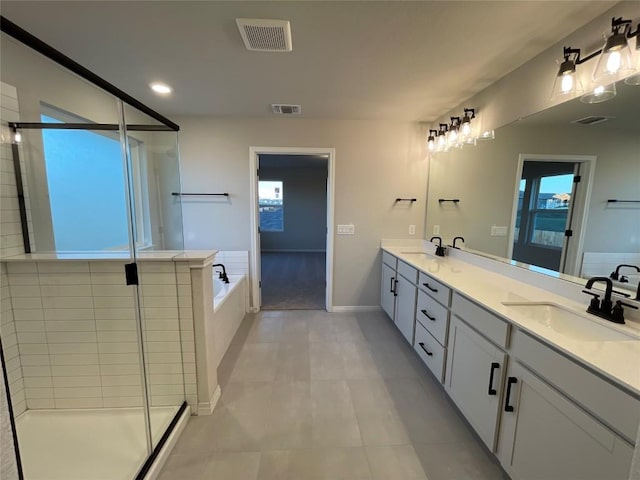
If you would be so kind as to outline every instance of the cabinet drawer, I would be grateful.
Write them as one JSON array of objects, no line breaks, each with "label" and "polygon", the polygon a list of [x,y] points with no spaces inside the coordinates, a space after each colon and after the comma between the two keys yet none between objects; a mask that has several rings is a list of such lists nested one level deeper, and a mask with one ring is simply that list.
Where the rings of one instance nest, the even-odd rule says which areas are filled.
[{"label": "cabinet drawer", "polygon": [[415,284],[417,280],[417,270],[413,267],[402,261],[398,260],[398,264],[397,268],[398,274],[402,275],[408,280]]},{"label": "cabinet drawer", "polygon": [[391,267],[395,270],[397,269],[397,258],[394,256],[383,250],[382,254],[382,258],[383,262]]},{"label": "cabinet drawer", "polygon": [[428,331],[436,338],[441,345],[446,346],[446,337],[449,318],[449,311],[447,309],[421,290],[419,290],[418,295],[416,313],[416,320]]},{"label": "cabinet drawer", "polygon": [[416,323],[415,330],[415,339],[414,348],[422,360],[441,383],[443,381],[446,349],[432,336],[428,332],[420,323]]},{"label": "cabinet drawer", "polygon": [[640,423],[640,401],[541,342],[519,330],[515,330],[513,335],[511,352],[519,361],[538,373],[543,378],[565,394],[618,432],[633,444],[636,442],[638,427]]},{"label": "cabinet drawer", "polygon": [[500,318],[490,313],[461,295],[454,293],[452,300],[452,312],[483,335],[492,341],[497,345],[506,348],[509,329],[508,323]]},{"label": "cabinet drawer", "polygon": [[433,278],[420,271],[418,287],[437,300],[443,305],[448,306],[450,305],[450,296],[451,290],[447,287]]}]

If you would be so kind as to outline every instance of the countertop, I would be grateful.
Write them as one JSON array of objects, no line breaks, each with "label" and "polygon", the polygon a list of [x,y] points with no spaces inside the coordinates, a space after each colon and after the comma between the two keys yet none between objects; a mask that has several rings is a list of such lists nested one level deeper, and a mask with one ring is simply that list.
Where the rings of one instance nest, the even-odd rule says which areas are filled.
[{"label": "countertop", "polygon": [[[110,252],[100,251],[98,252],[58,253],[41,253],[23,254],[0,258],[0,262],[22,262],[35,261],[39,262],[54,261],[133,261],[132,257],[129,251],[118,251]],[[201,262],[206,263],[213,260],[218,251],[214,250],[155,250],[153,251],[141,251],[136,253],[136,261],[166,261],[189,262]]]},{"label": "countertop", "polygon": [[[429,275],[519,328],[540,339],[629,391],[640,397],[640,329],[629,325],[617,325],[584,312],[588,299],[582,304],[494,272],[489,271],[453,257],[436,257],[429,252],[425,253],[414,247],[384,246],[381,248],[400,260]],[[546,302],[559,305],[572,312],[583,316],[585,322],[591,321],[612,329],[633,336],[628,340],[598,340],[581,338],[579,329],[555,330],[538,321],[527,318],[527,315],[503,304],[503,302]]]}]

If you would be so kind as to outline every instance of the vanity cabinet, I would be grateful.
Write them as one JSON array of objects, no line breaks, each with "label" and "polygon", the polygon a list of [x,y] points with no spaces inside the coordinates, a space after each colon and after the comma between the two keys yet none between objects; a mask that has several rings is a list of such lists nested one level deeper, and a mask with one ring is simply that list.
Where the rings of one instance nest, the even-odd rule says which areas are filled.
[{"label": "vanity cabinet", "polygon": [[394,322],[400,331],[410,344],[413,344],[415,323],[416,285],[418,274],[416,269],[404,262],[398,260],[387,252],[383,252],[381,295],[381,307]]},{"label": "vanity cabinet", "polygon": [[381,295],[381,307],[393,321],[395,314],[396,292],[395,294],[397,278],[396,269],[383,262],[382,266]]},{"label": "vanity cabinet", "polygon": [[415,315],[416,289],[415,283],[407,279],[398,272],[397,295],[396,315],[394,320],[397,327],[409,343],[413,346],[415,322]]},{"label": "vanity cabinet", "polygon": [[449,334],[448,354],[446,372],[445,389],[449,395],[489,449],[493,452],[496,441],[506,355],[502,350],[481,335],[456,316],[452,316]]},{"label": "vanity cabinet", "polygon": [[513,480],[627,480],[634,448],[557,390],[548,385],[518,362],[510,362],[507,375],[507,392],[504,400],[497,454],[502,465]]}]

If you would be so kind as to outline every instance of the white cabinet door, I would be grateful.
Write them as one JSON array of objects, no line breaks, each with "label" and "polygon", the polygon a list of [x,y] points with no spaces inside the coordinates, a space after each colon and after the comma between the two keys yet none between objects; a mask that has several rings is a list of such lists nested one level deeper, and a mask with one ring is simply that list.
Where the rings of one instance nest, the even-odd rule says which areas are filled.
[{"label": "white cabinet door", "polygon": [[415,284],[399,275],[397,286],[396,316],[395,321],[398,328],[410,344],[413,345],[415,321],[415,313],[416,295],[417,289]]},{"label": "white cabinet door", "polygon": [[500,405],[501,391],[506,356],[503,352],[456,317],[452,316],[450,327],[448,354],[445,387],[450,396],[490,450],[494,451]]},{"label": "white cabinet door", "polygon": [[381,307],[393,321],[395,314],[395,300],[396,296],[395,292],[396,276],[396,270],[384,263],[382,265],[381,301]]},{"label": "white cabinet door", "polygon": [[502,464],[513,480],[628,480],[633,451],[632,447],[556,390],[552,388],[519,364],[514,362],[508,367],[507,388],[501,422],[497,453]]}]

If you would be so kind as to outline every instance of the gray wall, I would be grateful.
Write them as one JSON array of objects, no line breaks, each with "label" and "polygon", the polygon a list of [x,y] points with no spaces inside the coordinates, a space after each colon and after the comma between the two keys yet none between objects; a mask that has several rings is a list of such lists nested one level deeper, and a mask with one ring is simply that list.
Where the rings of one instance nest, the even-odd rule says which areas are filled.
[{"label": "gray wall", "polygon": [[[584,240],[584,251],[599,252],[640,252],[640,210],[622,205],[609,206],[606,202],[607,198],[637,199],[640,189],[640,137],[633,131],[619,131],[593,126],[569,125],[563,128],[553,127],[528,127],[515,124],[497,130],[495,140],[482,142],[475,146],[437,156],[431,162],[430,182],[427,215],[427,237],[433,230],[433,225],[440,225],[443,239],[449,239],[456,235],[464,235],[469,248],[504,257],[507,255],[508,237],[490,237],[490,227],[494,225],[510,227],[517,166],[519,154],[595,155],[597,160]],[[437,198],[461,198],[458,208],[448,204],[439,205]]]},{"label": "gray wall", "polygon": [[[180,126],[181,173],[185,191],[228,191],[232,195],[228,201],[188,201],[183,203],[186,249],[250,250],[250,198],[249,146],[335,148],[335,224],[354,223],[355,236],[334,235],[334,306],[379,306],[380,268],[380,239],[407,237],[409,224],[416,225],[416,238],[420,238],[423,232],[427,173],[426,146],[418,124],[410,123],[348,120],[292,119],[237,119],[202,117],[180,117],[175,119]],[[412,205],[394,203],[395,197],[415,197],[419,200]]]},{"label": "gray wall", "polygon": [[326,231],[327,205],[326,190],[327,168],[307,167],[300,166],[279,168],[266,167],[259,170],[261,180],[283,180],[284,212],[284,232],[261,232],[261,251],[326,251]]}]

